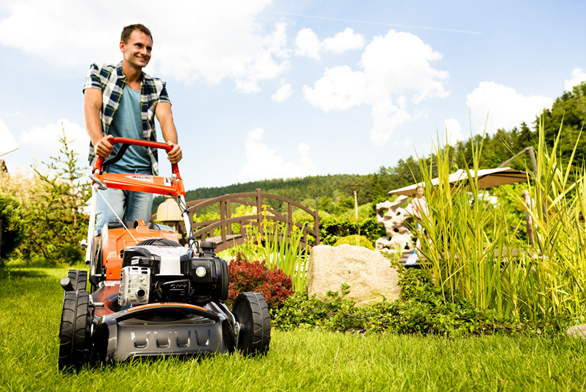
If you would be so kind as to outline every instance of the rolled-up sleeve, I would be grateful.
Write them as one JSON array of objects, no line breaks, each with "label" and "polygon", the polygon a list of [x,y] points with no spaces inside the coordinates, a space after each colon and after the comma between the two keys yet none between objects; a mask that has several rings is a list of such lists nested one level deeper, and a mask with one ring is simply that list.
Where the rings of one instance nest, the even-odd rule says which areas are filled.
[{"label": "rolled-up sleeve", "polygon": [[162,82],[162,88],[157,100],[157,102],[164,102],[171,103],[168,95],[165,82]]},{"label": "rolled-up sleeve", "polygon": [[93,88],[102,90],[103,86],[101,81],[100,72],[101,67],[96,64],[91,64],[89,70],[87,74],[85,83],[82,91],[85,93],[85,90],[89,88]]}]

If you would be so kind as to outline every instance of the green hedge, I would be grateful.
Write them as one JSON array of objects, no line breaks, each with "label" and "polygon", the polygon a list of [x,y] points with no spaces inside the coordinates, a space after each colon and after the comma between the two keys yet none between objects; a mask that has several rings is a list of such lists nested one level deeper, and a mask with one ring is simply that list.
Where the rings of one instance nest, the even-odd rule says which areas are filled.
[{"label": "green hedge", "polygon": [[[384,226],[378,224],[376,217],[362,218],[356,220],[352,217],[337,216],[333,215],[320,213],[320,220],[319,224],[320,230],[320,240],[321,244],[329,245],[333,245],[341,238],[353,235],[360,235],[365,237],[373,243],[379,238],[387,235]],[[308,216],[297,218],[298,222],[312,227],[313,223],[313,218]]]},{"label": "green hedge", "polygon": [[337,246],[345,244],[364,247],[371,250],[374,250],[374,247],[371,241],[367,238],[363,236],[359,235],[352,235],[344,237],[343,237],[338,240],[333,246]]}]

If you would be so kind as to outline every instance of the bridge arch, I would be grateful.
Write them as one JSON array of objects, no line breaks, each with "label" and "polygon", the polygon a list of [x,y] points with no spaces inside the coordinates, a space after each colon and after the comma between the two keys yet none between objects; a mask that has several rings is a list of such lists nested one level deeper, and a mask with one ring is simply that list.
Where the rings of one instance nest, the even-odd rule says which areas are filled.
[{"label": "bridge arch", "polygon": [[[263,200],[273,199],[286,203],[287,213],[281,213],[270,207],[265,208],[271,214],[266,214],[266,219],[270,221],[284,223],[290,233],[294,225],[304,231],[299,245],[306,249],[308,245],[308,235],[315,237],[315,245],[319,245],[319,220],[318,211],[313,211],[297,202],[282,196],[262,192],[260,188],[253,192],[230,194],[208,199],[196,200],[187,202],[187,208],[193,217],[197,211],[213,205],[219,203],[220,207],[220,219],[194,222],[194,238],[202,240],[213,241],[217,243],[216,251],[221,251],[236,245],[243,244],[246,240],[246,231],[244,226],[252,224],[258,228],[259,233],[263,234],[262,222],[265,217],[263,213]],[[305,226],[293,220],[293,207],[303,210],[313,217],[313,224]],[[238,204],[256,207],[256,213],[251,215],[232,217],[232,204]],[[233,232],[232,223],[239,223],[239,232]],[[216,236],[213,231],[220,227],[220,235]]]}]

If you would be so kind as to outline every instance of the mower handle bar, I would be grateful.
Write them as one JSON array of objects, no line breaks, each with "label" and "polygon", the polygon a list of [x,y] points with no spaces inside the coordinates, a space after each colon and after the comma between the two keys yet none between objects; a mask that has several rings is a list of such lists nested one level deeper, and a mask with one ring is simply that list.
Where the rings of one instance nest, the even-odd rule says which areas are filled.
[{"label": "mower handle bar", "polygon": [[[169,152],[174,148],[171,145],[164,143],[150,141],[138,139],[134,139],[122,137],[114,137],[108,141],[113,145],[119,143],[129,145],[135,145],[145,147],[163,149]],[[104,161],[104,158],[98,156],[94,166],[94,174],[97,170],[99,174],[102,172],[102,165]],[[180,178],[179,171],[177,163],[172,163],[172,173],[176,175],[177,178]],[[122,152],[124,155],[125,149],[123,152],[121,148],[118,153]]]}]

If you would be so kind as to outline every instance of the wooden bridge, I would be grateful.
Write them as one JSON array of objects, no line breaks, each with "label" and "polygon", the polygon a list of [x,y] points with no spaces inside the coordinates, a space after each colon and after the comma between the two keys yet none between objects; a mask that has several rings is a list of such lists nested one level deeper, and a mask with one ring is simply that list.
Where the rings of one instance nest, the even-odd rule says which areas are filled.
[{"label": "wooden bridge", "polygon": [[[290,199],[277,195],[262,193],[261,189],[256,189],[256,192],[230,194],[214,198],[191,201],[187,202],[187,207],[192,217],[197,211],[218,203],[220,208],[220,219],[194,222],[194,238],[202,240],[213,241],[217,244],[216,251],[221,251],[236,245],[243,244],[246,240],[246,225],[253,225],[257,227],[259,234],[263,234],[263,219],[276,223],[281,222],[286,225],[287,231],[291,232],[295,225],[304,233],[299,245],[304,248],[308,245],[308,235],[312,235],[315,239],[314,245],[319,245],[319,217],[317,211],[312,211],[306,207]],[[301,209],[313,217],[313,225],[305,226],[293,220],[293,207]],[[256,213],[251,215],[232,217],[232,208],[234,204],[248,205],[256,208]],[[263,203],[263,199],[275,199],[287,204],[287,213],[281,213]],[[239,232],[233,232],[233,226],[236,222],[239,226]],[[215,235],[214,231],[219,228],[220,236]],[[263,206],[265,206],[267,214],[263,214]],[[152,219],[157,219],[155,214]]]}]

